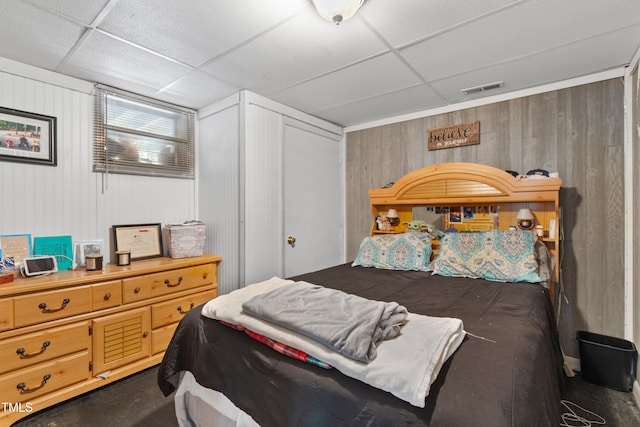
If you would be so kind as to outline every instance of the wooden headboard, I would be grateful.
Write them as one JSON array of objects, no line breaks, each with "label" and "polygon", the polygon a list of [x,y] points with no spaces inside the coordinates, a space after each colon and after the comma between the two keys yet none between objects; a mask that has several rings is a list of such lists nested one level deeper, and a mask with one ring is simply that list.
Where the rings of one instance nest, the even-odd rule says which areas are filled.
[{"label": "wooden headboard", "polygon": [[[473,221],[469,221],[469,230],[491,228],[506,229],[517,224],[516,217],[520,208],[530,208],[534,213],[536,225],[543,225],[544,236],[543,240],[549,249],[550,253],[558,259],[559,251],[560,221],[559,192],[561,185],[561,178],[529,178],[519,179],[504,170],[480,164],[458,162],[437,164],[414,171],[397,180],[393,185],[387,188],[379,188],[368,190],[373,218],[371,234],[400,233],[405,231],[405,223],[413,219],[414,207],[494,207],[498,209],[494,216],[495,221],[491,225],[477,224],[473,228]],[[376,218],[387,213],[389,209],[396,209],[401,222],[388,231],[378,230]],[[556,266],[556,282],[560,276]]]}]

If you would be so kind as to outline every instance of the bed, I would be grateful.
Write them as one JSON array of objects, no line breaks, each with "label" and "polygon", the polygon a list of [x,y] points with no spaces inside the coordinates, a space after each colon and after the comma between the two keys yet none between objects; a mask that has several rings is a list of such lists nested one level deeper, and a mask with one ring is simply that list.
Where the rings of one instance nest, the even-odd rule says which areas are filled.
[{"label": "bed", "polygon": [[[455,239],[497,240],[495,236],[523,236],[530,241],[531,232],[507,231],[519,210],[526,206],[534,212],[537,222],[546,225],[558,218],[559,179],[520,181],[502,170],[480,165],[456,163],[430,166],[407,175],[388,188],[370,190],[372,215],[371,236],[365,238],[355,261],[291,278],[292,283],[305,282],[375,301],[396,301],[417,317],[460,319],[467,335],[438,369],[428,388],[428,395],[419,404],[408,402],[385,390],[343,373],[335,367],[328,369],[278,352],[239,329],[206,316],[206,306],[193,309],[183,318],[168,347],[158,372],[158,383],[165,396],[175,391],[176,413],[181,425],[332,426],[336,425],[477,426],[545,426],[557,424],[560,419],[560,390],[563,379],[562,358],[553,314],[552,289],[558,273],[556,266],[548,266],[547,281],[539,274],[538,282],[514,281],[495,276],[495,267],[487,278],[471,278],[468,272],[458,274],[445,262]],[[417,209],[424,207],[483,206],[478,211],[498,207],[490,230],[467,233],[448,233],[438,239],[420,237],[429,249],[422,255],[430,258],[419,262],[420,268],[402,266],[398,268],[369,267],[370,255],[365,243],[414,238],[412,233],[403,233],[404,223],[413,220]],[[392,229],[379,230],[376,218],[394,208],[401,220]],[[558,242],[556,234],[532,241],[536,248],[547,247],[552,258],[557,256]],[[398,366],[409,366],[406,362],[420,356],[407,354],[408,359],[398,358]],[[541,258],[536,255],[536,274],[541,269]],[[382,350],[399,337],[379,344]]]}]

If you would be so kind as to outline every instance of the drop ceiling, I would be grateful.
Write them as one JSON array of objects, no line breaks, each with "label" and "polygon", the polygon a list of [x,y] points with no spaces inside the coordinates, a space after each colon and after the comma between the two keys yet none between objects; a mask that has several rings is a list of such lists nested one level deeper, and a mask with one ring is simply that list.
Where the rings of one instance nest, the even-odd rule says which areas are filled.
[{"label": "drop ceiling", "polygon": [[[519,90],[627,66],[640,47],[640,0],[366,0],[356,17],[337,26],[318,17],[310,0],[1,0],[0,5],[0,56],[88,81],[102,83],[198,110],[245,89],[345,127],[497,94]],[[461,90],[504,81],[498,89],[466,95]]]}]

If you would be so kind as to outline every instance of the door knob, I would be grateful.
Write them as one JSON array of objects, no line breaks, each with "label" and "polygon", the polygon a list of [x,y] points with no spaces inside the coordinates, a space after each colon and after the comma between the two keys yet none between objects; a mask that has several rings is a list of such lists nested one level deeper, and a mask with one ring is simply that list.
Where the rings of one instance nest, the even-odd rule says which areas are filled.
[{"label": "door knob", "polygon": [[292,246],[294,246],[296,241],[295,237],[291,236],[288,236],[287,241],[288,244]]}]

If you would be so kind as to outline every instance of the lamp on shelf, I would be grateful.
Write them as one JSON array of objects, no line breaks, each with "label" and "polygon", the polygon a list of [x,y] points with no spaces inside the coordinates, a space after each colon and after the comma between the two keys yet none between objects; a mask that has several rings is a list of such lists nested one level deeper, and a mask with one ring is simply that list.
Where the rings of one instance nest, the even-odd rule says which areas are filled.
[{"label": "lamp on shelf", "polygon": [[342,22],[352,17],[364,3],[364,0],[313,0],[313,3],[319,15],[323,18],[338,25]]},{"label": "lamp on shelf", "polygon": [[525,230],[530,230],[534,227],[535,223],[535,218],[533,213],[530,208],[523,208],[518,211],[517,217],[517,224],[520,229]]},{"label": "lamp on shelf", "polygon": [[389,209],[386,216],[389,220],[389,221],[392,226],[397,226],[401,222],[396,209]]}]

